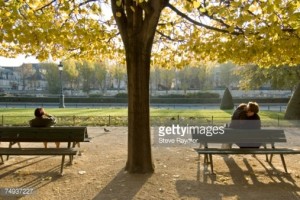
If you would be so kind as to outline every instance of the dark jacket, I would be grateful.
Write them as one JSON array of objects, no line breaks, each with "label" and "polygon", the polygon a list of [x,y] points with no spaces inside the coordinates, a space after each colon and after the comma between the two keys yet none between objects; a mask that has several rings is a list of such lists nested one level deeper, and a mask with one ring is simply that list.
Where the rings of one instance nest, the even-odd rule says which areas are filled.
[{"label": "dark jacket", "polygon": [[261,122],[260,118],[258,114],[254,114],[253,116],[247,117],[243,124],[244,126],[240,128],[249,129],[260,129],[261,127]]},{"label": "dark jacket", "polygon": [[[261,127],[261,122],[260,118],[258,114],[253,114],[255,115],[246,118],[246,120],[242,120],[240,129],[260,129]],[[263,144],[259,143],[237,143],[237,145],[241,148],[258,148]]]},{"label": "dark jacket", "polygon": [[55,123],[56,125],[56,119],[54,117],[50,116],[44,116],[40,117],[37,117],[29,121],[30,128],[31,127],[50,127],[54,125]]},{"label": "dark jacket", "polygon": [[229,128],[234,128],[239,129],[237,128],[242,128],[244,121],[245,120],[247,119],[246,111],[243,109],[236,109],[233,114],[231,118],[231,121],[229,125]]}]

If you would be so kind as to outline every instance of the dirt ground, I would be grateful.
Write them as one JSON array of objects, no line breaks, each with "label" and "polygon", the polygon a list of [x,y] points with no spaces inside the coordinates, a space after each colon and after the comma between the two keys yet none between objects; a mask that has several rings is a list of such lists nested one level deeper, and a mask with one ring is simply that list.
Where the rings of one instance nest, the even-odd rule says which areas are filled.
[{"label": "dirt ground", "polygon": [[[172,147],[163,147],[155,145],[152,148],[155,167],[155,173],[140,175],[125,173],[124,168],[127,156],[127,127],[107,127],[111,132],[104,132],[103,127],[88,127],[88,134],[93,138],[91,143],[81,143],[81,155],[77,155],[74,160],[74,164],[65,166],[63,176],[59,175],[61,156],[11,156],[9,160],[0,166],[0,199],[38,199],[87,200],[92,199],[96,200],[163,199],[187,199],[224,200],[279,199],[300,199],[300,155],[285,155],[289,173],[285,173],[279,156],[275,155],[272,165],[266,162],[264,155],[244,155],[214,156],[215,175],[210,174],[202,165],[203,155],[199,161],[197,153],[190,146]],[[33,189],[33,194],[22,196],[3,196],[6,188],[26,188]],[[300,148],[300,133],[298,129],[288,129],[290,145]],[[33,144],[21,143],[23,147]],[[7,146],[7,143],[1,143],[0,146]],[[55,147],[53,143],[48,147]]]}]

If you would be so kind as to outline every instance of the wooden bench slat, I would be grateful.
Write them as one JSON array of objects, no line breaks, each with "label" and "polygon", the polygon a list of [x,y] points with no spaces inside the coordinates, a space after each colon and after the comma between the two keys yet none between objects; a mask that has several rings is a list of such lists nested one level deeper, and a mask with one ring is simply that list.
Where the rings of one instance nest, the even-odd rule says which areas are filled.
[{"label": "wooden bench slat", "polygon": [[0,155],[76,155],[77,151],[76,149],[70,148],[49,148],[45,149],[37,148],[0,148]]},{"label": "wooden bench slat", "polygon": [[87,134],[87,128],[85,127],[45,127],[41,128],[27,127],[0,127],[0,141],[5,142],[15,141],[16,142],[72,142],[82,142],[88,137]]},{"label": "wooden bench slat", "polygon": [[284,149],[255,149],[251,148],[247,149],[246,148],[240,149],[227,149],[209,148],[205,149],[201,148],[197,148],[194,150],[200,154],[300,154],[300,150],[283,148]]},{"label": "wooden bench slat", "polygon": [[[71,143],[73,143],[73,147],[81,142],[89,142],[91,138],[88,137],[87,131],[87,127],[40,127],[36,128],[32,127],[0,127],[0,142],[10,142],[9,148],[4,148],[0,147],[0,153],[2,162],[4,162],[2,156],[5,155],[9,156],[10,155],[62,155],[61,169],[61,173],[63,173],[64,160],[66,155],[70,155],[70,161],[72,164],[73,156],[77,154],[77,149],[71,148]],[[68,148],[11,148],[12,144],[21,142],[68,142]]]},{"label": "wooden bench slat", "polygon": [[253,142],[258,143],[271,143],[280,142],[284,143],[287,142],[284,132],[284,130],[274,129],[237,129],[225,128],[223,134],[214,134],[211,136],[206,136],[205,134],[195,133],[192,134],[192,138],[198,140],[198,142],[205,143],[249,143]]}]

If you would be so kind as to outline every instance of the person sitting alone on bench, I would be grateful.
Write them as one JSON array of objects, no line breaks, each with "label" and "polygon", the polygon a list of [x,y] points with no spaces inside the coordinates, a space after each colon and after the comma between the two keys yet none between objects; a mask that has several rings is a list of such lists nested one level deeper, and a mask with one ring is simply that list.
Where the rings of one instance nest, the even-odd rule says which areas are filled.
[{"label": "person sitting alone on bench", "polygon": [[[250,102],[247,104],[246,117],[243,121],[243,118],[240,123],[238,128],[243,129],[260,129],[261,127],[261,122],[260,118],[258,114],[259,110],[259,107],[257,103],[255,102]],[[262,145],[259,143],[241,143],[237,144],[240,148],[258,148]]]},{"label": "person sitting alone on bench", "polygon": [[[44,109],[45,108],[36,108],[34,112],[35,118],[29,121],[30,128],[31,127],[50,127],[56,124],[56,120],[53,116],[46,113]],[[57,148],[59,148],[60,144],[59,142],[55,142]],[[44,142],[44,145],[46,149],[47,147],[47,142]]]}]

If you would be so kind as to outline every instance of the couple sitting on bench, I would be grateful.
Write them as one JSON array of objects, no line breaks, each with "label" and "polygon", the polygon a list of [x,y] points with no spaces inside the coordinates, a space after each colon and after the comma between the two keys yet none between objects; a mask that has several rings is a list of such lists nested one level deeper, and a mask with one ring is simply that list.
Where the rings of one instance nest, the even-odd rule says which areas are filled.
[{"label": "couple sitting on bench", "polygon": [[[42,108],[36,108],[34,112],[35,118],[29,121],[30,128],[31,127],[50,127],[56,124],[56,119],[52,116],[46,113],[44,109]],[[59,142],[55,142],[56,146],[56,148],[58,148],[60,147],[60,143]],[[47,147],[47,142],[44,142],[44,145],[46,149]]]},{"label": "couple sitting on bench", "polygon": [[[250,102],[247,104],[243,103],[239,105],[232,115],[231,122],[229,126],[229,128],[240,129],[260,129],[261,127],[261,123],[259,115],[257,114],[259,111],[259,107],[257,103],[255,102]],[[258,148],[263,144],[257,143],[237,143],[236,145],[240,147],[241,148]],[[229,144],[229,148],[231,148],[231,144]]]}]

